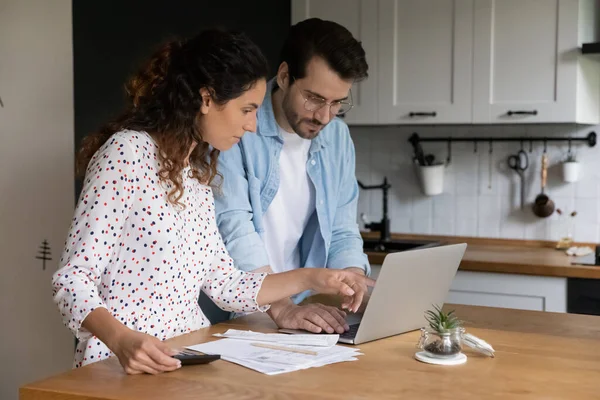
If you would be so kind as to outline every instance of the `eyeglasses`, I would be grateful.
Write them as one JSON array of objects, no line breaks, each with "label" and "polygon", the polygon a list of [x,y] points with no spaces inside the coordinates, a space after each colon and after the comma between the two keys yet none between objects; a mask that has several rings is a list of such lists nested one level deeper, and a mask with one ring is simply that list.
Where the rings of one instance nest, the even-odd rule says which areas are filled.
[{"label": "eyeglasses", "polygon": [[[349,94],[348,101],[344,100],[338,101],[328,102],[324,99],[318,96],[313,95],[309,93],[304,93],[305,91],[298,86],[300,93],[304,100],[304,108],[308,111],[314,112],[320,109],[325,106],[329,106],[329,111],[331,115],[341,116],[345,114],[353,108],[352,93],[350,89]],[[295,77],[293,81],[296,81]]]}]

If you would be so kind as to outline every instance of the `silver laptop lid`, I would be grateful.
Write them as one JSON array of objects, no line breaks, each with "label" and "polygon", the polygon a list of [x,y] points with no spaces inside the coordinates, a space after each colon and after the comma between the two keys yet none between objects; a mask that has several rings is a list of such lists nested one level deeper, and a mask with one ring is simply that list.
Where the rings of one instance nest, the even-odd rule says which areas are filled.
[{"label": "silver laptop lid", "polygon": [[451,285],[467,246],[464,243],[387,254],[385,260],[353,343],[357,344],[414,330],[426,325],[424,312],[435,304],[443,305]]}]

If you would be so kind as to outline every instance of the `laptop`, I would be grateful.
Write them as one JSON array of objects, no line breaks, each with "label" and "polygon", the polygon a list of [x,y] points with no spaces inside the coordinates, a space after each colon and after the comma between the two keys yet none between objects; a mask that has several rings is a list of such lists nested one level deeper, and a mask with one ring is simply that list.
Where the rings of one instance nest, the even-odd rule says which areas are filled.
[{"label": "laptop", "polygon": [[[443,305],[466,249],[466,243],[462,243],[386,254],[376,285],[372,291],[370,299],[363,314],[348,314],[347,319],[350,330],[340,335],[339,342],[349,344],[359,344],[411,331],[419,329],[427,324],[423,313],[434,305]],[[279,329],[285,333],[308,333],[300,330]]]}]

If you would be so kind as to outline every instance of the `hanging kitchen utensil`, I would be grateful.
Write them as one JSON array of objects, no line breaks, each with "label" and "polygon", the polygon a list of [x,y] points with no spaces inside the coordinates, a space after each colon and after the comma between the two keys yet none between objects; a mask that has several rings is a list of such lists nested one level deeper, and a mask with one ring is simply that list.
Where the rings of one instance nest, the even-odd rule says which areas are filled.
[{"label": "hanging kitchen utensil", "polygon": [[411,135],[410,141],[413,146],[414,151],[414,155],[413,159],[416,160],[418,165],[423,166],[427,165],[425,158],[425,155],[419,140],[415,133],[412,137]]},{"label": "hanging kitchen utensil", "polygon": [[550,216],[554,212],[555,206],[554,202],[543,192],[546,186],[547,180],[548,157],[546,153],[546,144],[544,141],[544,152],[542,158],[541,193],[535,198],[534,204],[532,208],[535,215],[539,217],[544,218]]},{"label": "hanging kitchen utensil", "polygon": [[507,162],[510,168],[514,170],[518,174],[520,178],[521,183],[520,196],[521,208],[524,209],[525,199],[525,190],[524,173],[528,166],[528,157],[526,152],[522,149],[515,155],[509,156]]}]

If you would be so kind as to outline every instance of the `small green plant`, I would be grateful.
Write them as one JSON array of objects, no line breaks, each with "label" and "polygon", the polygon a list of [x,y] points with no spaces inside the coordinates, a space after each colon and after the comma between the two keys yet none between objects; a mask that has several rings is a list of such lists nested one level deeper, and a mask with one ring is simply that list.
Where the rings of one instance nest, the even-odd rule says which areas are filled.
[{"label": "small green plant", "polygon": [[457,318],[454,314],[454,310],[447,313],[443,312],[440,306],[434,305],[432,310],[426,310],[425,317],[431,329],[432,334],[425,336],[425,342],[423,348],[429,353],[434,355],[443,357],[452,356],[460,352],[462,348],[462,330],[457,328],[462,328],[462,321]]},{"label": "small green plant", "polygon": [[462,323],[454,314],[454,310],[444,313],[440,306],[434,305],[434,310],[426,310],[426,319],[428,322],[431,329],[439,333],[446,333],[456,328],[460,327]]}]

